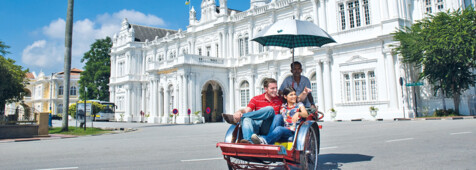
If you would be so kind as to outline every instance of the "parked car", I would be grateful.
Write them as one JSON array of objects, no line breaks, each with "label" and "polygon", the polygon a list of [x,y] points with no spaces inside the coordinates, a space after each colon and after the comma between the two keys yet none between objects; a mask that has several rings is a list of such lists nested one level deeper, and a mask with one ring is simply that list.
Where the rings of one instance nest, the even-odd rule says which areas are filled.
[{"label": "parked car", "polygon": [[58,115],[52,115],[52,120],[62,120],[62,117]]}]

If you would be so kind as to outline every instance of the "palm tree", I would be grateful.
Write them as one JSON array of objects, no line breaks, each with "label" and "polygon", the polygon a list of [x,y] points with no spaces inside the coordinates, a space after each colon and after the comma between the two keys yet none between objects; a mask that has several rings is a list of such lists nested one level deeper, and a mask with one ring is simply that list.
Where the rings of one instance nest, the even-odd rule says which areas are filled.
[{"label": "palm tree", "polygon": [[73,20],[73,12],[74,0],[68,0],[67,16],[66,20],[65,41],[64,72],[64,89],[63,104],[63,108],[62,131],[68,131],[68,115],[69,97],[70,81],[71,59],[72,38]]}]

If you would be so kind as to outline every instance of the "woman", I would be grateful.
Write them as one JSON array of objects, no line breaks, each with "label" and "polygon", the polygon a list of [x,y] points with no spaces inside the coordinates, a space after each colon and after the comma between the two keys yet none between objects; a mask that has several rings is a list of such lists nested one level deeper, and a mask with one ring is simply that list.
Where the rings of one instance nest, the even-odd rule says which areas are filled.
[{"label": "woman", "polygon": [[[287,87],[283,89],[283,95],[284,99],[283,104],[280,111],[280,115],[275,116],[283,116],[283,122],[281,122],[281,126],[277,126],[272,132],[265,136],[259,136],[255,134],[252,135],[251,139],[256,145],[257,143],[264,144],[274,144],[278,140],[282,138],[286,139],[293,136],[296,126],[296,122],[301,118],[307,118],[308,114],[303,103],[297,102],[297,98],[295,89],[291,87]],[[299,95],[307,95],[311,90],[305,90]]]}]

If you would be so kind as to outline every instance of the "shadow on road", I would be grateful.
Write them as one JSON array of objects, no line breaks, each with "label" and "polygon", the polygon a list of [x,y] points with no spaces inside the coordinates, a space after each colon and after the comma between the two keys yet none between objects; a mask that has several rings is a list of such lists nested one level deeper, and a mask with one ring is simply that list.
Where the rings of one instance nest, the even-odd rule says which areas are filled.
[{"label": "shadow on road", "polygon": [[318,161],[319,165],[318,164],[319,169],[323,170],[332,169],[341,169],[338,167],[341,167],[343,163],[361,162],[365,161],[369,161],[374,157],[372,156],[365,155],[359,154],[336,154],[332,153],[330,154],[320,154],[319,157]]}]

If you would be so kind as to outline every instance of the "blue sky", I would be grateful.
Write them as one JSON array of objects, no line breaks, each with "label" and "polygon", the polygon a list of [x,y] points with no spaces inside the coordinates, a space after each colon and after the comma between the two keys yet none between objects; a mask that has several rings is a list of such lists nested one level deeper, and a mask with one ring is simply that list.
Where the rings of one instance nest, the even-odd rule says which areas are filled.
[{"label": "blue sky", "polygon": [[[17,64],[29,69],[37,74],[41,71],[48,75],[54,72],[58,72],[63,71],[64,65],[64,36],[65,22],[67,7],[67,0],[1,0],[0,5],[0,40],[10,47],[6,56],[15,60]],[[129,23],[177,30],[180,29],[185,30],[188,23],[188,13],[189,7],[184,4],[185,0],[76,0],[74,4],[74,15],[72,61],[72,68],[81,68],[85,65],[79,61],[83,54],[90,49],[90,45],[97,39],[101,39],[110,36],[119,31],[121,22],[123,18],[128,18]],[[244,11],[248,9],[250,0],[228,0],[228,8]],[[191,0],[191,5],[193,5],[199,16],[201,0]]]}]

